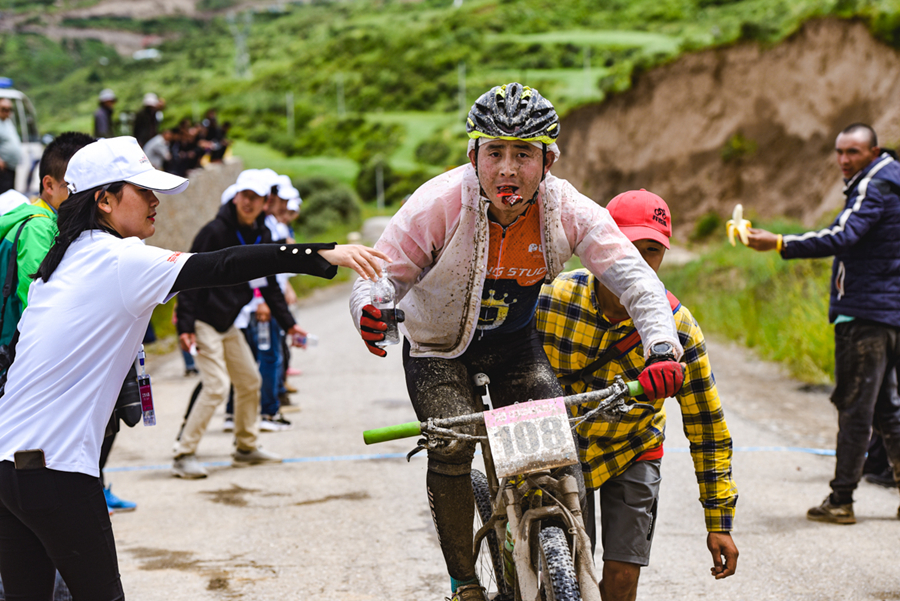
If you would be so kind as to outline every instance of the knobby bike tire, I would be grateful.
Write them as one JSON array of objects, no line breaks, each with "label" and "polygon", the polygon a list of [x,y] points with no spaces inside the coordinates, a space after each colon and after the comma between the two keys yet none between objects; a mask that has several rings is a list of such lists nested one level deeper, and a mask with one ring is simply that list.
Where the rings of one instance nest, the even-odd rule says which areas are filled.
[{"label": "knobby bike tire", "polygon": [[[496,592],[495,601],[504,601],[513,598],[509,587],[504,579],[503,564],[503,557],[500,545],[497,539],[496,531],[492,530],[483,539],[476,566],[476,573],[482,586],[491,594]],[[488,522],[492,516],[492,501],[487,478],[483,473],[477,470],[472,470],[471,477],[476,509],[476,517],[473,530],[473,534],[479,530],[483,524]]]},{"label": "knobby bike tire", "polygon": [[569,546],[566,536],[559,527],[551,526],[541,530],[539,535],[541,564],[540,569],[543,598],[547,601],[581,601],[581,595]]}]

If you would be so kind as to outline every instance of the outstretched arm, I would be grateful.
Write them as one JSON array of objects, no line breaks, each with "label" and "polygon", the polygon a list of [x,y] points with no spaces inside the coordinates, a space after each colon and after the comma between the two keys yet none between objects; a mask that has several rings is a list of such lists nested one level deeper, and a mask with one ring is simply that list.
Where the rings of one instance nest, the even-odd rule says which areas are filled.
[{"label": "outstretched arm", "polygon": [[216,251],[193,254],[185,263],[172,288],[172,293],[184,290],[237,284],[279,273],[302,273],[330,279],[335,275],[337,266],[351,267],[364,278],[374,277],[380,259],[385,257],[384,253],[359,245],[307,244],[288,245],[284,244],[261,244],[255,245],[232,247]]}]

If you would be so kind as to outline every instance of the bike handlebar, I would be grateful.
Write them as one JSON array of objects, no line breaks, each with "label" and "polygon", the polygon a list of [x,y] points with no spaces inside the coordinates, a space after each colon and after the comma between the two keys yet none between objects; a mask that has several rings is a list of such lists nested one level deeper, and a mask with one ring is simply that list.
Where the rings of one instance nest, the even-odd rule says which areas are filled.
[{"label": "bike handlebar", "polygon": [[[367,445],[421,435],[425,422],[412,422],[368,430],[363,433],[364,441]],[[610,388],[566,397],[566,405],[570,406],[599,400],[615,394],[614,386]],[[474,423],[483,422],[483,415],[479,413],[448,418],[438,421],[441,427],[451,427],[467,425]],[[634,397],[643,394],[644,390],[637,380],[625,383],[628,388],[628,395]]]},{"label": "bike handlebar", "polygon": [[367,445],[420,435],[422,431],[422,424],[418,421],[368,430],[363,433],[364,441]]}]

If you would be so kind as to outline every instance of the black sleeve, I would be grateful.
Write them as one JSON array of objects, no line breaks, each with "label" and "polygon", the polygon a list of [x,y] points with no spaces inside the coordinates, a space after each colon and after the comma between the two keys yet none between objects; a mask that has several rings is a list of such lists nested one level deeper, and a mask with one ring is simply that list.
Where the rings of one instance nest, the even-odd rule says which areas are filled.
[{"label": "black sleeve", "polygon": [[184,290],[240,284],[257,278],[270,276],[279,273],[301,273],[331,279],[337,273],[337,268],[319,255],[317,251],[321,249],[331,249],[335,247],[334,243],[314,244],[265,244],[231,247],[216,251],[193,254],[184,264],[171,290],[174,293]]},{"label": "black sleeve", "polygon": [[270,309],[273,317],[280,326],[282,330],[287,331],[296,323],[290,311],[282,291],[275,277],[267,277],[268,285],[259,289],[262,295]]}]

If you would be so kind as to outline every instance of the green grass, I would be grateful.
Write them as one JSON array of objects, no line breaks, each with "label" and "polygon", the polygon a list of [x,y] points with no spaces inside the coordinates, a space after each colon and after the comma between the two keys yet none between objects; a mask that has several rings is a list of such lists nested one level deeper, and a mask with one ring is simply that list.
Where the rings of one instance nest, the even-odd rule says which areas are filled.
[{"label": "green grass", "polygon": [[576,45],[597,48],[619,50],[631,48],[638,48],[649,53],[674,53],[678,51],[681,41],[678,37],[657,33],[642,31],[614,30],[564,30],[543,33],[529,34],[507,33],[488,36],[487,40],[491,42],[505,42]]},{"label": "green grass", "polygon": [[359,169],[358,163],[348,158],[336,157],[289,157],[265,145],[252,143],[248,141],[236,140],[232,148],[232,154],[241,158],[244,162],[245,168],[270,168],[281,174],[287,175],[294,179],[301,179],[314,176],[324,176],[352,186],[354,182]]},{"label": "green grass", "polygon": [[663,266],[659,275],[666,285],[693,313],[704,331],[737,342],[755,350],[764,358],[780,362],[797,378],[812,383],[831,382],[834,366],[833,328],[828,323],[829,286],[831,259],[785,261],[775,252],[759,253],[742,246],[732,247],[725,241],[696,260],[681,267]]},{"label": "green grass", "polygon": [[406,133],[401,143],[390,157],[390,162],[393,167],[400,170],[411,170],[420,166],[415,157],[415,151],[419,144],[435,131],[458,124],[464,146],[464,127],[457,115],[453,114],[407,111],[409,112],[395,112],[373,113],[366,116],[369,120],[392,124],[399,124],[405,127]]}]

